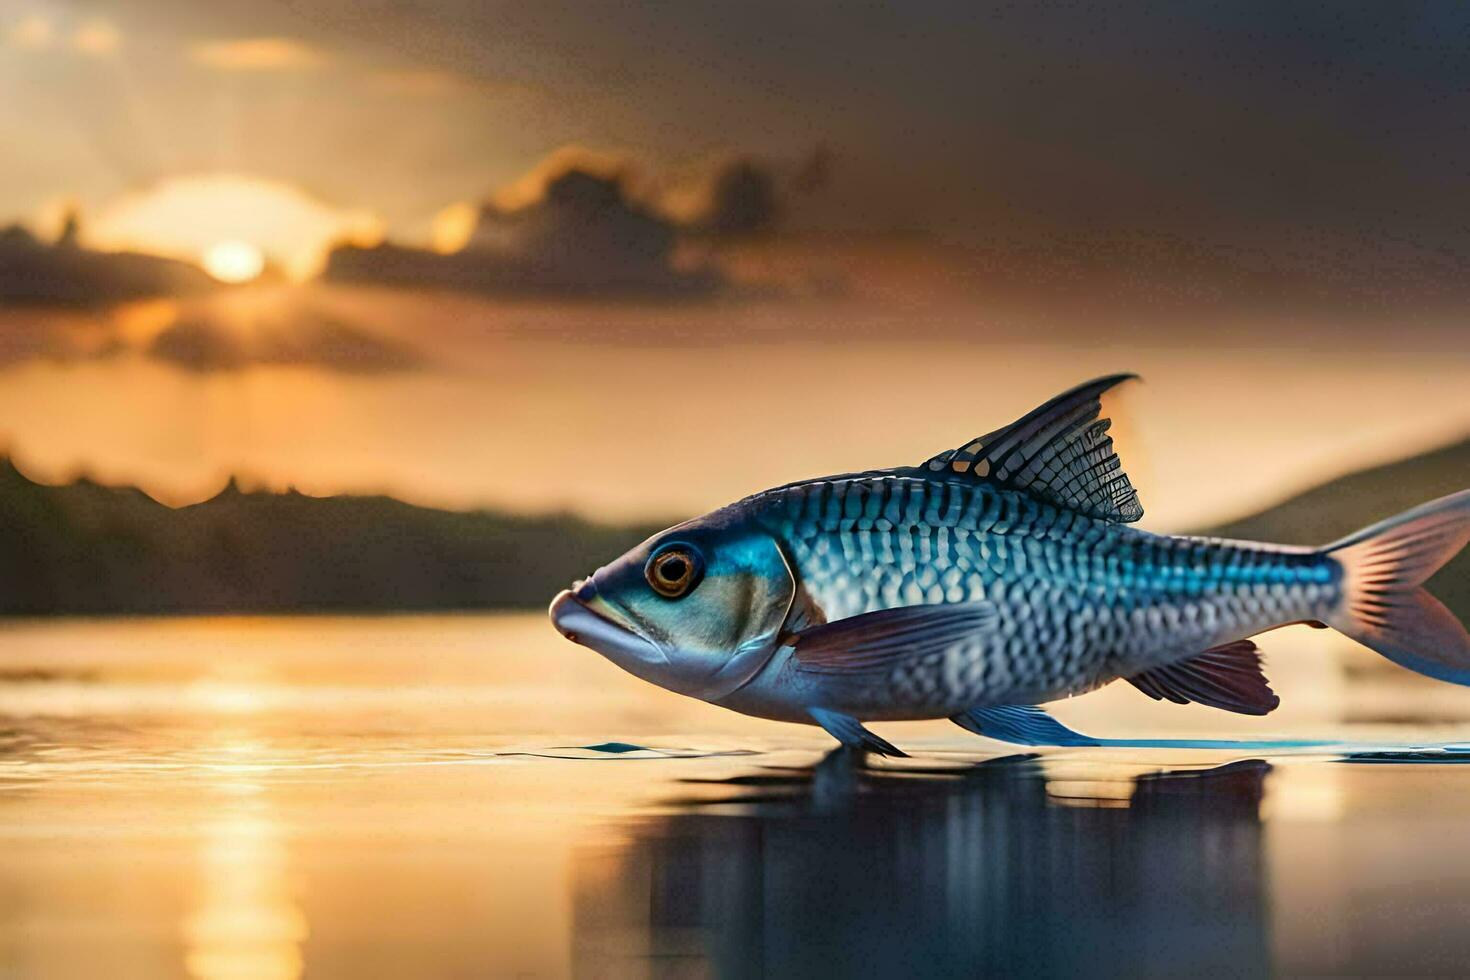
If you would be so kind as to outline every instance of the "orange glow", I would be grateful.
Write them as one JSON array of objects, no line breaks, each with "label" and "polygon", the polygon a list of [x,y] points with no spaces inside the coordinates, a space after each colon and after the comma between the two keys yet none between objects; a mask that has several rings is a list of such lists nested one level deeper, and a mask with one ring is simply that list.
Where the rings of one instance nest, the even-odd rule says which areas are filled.
[{"label": "orange glow", "polygon": [[466,246],[473,234],[479,218],[479,208],[470,202],[458,202],[443,209],[435,216],[431,231],[431,243],[434,250],[442,254],[458,252]]},{"label": "orange glow", "polygon": [[315,69],[323,65],[329,60],[324,53],[296,39],[283,37],[259,37],[205,41],[190,47],[189,56],[194,63],[223,71],[270,71]]},{"label": "orange glow", "polygon": [[[266,805],[229,805],[204,825],[199,854],[200,881],[195,908],[184,918],[185,968],[190,976],[204,980],[292,980],[301,975],[303,965],[301,947],[309,932],[306,917],[292,895],[288,869],[289,856],[281,827]],[[246,744],[237,747],[252,751],[254,746]]]},{"label": "orange glow", "polygon": [[141,348],[178,320],[180,304],[168,298],[136,301],[120,305],[112,311],[111,319],[119,339],[130,346]]},{"label": "orange glow", "polygon": [[259,248],[246,242],[235,240],[227,240],[212,245],[203,253],[202,264],[206,271],[219,280],[229,283],[242,283],[256,278],[263,272],[265,260]]},{"label": "orange glow", "polygon": [[[92,245],[111,250],[132,249],[197,262],[203,259],[209,272],[226,281],[243,281],[257,276],[267,262],[279,267],[290,277],[301,281],[318,271],[328,248],[340,241],[371,243],[381,235],[381,223],[368,212],[337,209],[290,185],[242,175],[220,174],[173,178],[118,199],[102,209],[86,234]],[[252,248],[262,264],[251,273],[255,261],[247,261],[246,250]],[[218,267],[206,256],[227,245],[218,257]]]},{"label": "orange glow", "polygon": [[110,54],[118,48],[121,42],[121,36],[116,27],[105,21],[93,19],[82,23],[71,36],[71,44],[74,50],[87,55],[100,56]]}]

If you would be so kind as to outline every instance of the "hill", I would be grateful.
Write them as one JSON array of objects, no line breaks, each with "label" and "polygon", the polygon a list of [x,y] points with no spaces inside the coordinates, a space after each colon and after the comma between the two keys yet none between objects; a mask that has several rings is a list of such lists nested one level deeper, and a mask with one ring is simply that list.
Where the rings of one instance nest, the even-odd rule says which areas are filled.
[{"label": "hill", "polygon": [[55,488],[30,481],[6,459],[0,461],[0,615],[417,610],[544,606],[555,592],[652,533],[656,527],[606,527],[571,516],[529,517],[489,511],[457,512],[418,507],[383,496],[308,497],[297,493],[243,493],[232,483],[209,501],[178,509],[167,508],[135,489],[105,487],[86,480]]}]

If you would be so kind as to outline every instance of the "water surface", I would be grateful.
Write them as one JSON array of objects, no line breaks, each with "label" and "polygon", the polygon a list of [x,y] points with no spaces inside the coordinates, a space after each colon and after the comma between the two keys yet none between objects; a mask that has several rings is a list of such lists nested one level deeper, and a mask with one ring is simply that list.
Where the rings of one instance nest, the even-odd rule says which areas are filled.
[{"label": "water surface", "polygon": [[[1135,745],[1034,751],[979,739],[944,723],[875,725],[914,758],[863,762],[837,753],[819,730],[748,719],[650,688],[555,635],[538,615],[426,617],[89,621],[9,624],[0,636],[0,977],[316,977],[972,975],[1212,976],[1275,973],[1459,973],[1470,959],[1470,858],[1462,845],[1470,803],[1470,692],[1416,680],[1316,631],[1281,631],[1263,642],[1283,709],[1265,720],[1152,703],[1123,684],[1058,707],[1057,714],[1090,734],[1133,739]],[[1209,740],[1209,748],[1170,748],[1176,739]]]}]

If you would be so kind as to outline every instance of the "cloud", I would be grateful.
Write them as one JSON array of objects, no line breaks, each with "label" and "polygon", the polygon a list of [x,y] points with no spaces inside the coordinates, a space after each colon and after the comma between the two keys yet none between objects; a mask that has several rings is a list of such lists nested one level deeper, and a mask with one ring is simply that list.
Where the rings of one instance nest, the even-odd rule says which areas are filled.
[{"label": "cloud", "polygon": [[491,197],[491,202],[502,211],[515,211],[535,205],[546,197],[548,185],[573,171],[611,181],[616,181],[625,196],[632,196],[633,168],[626,155],[617,152],[594,149],[577,144],[570,144],[558,148],[546,156],[519,178],[497,189]]},{"label": "cloud", "polygon": [[[329,256],[324,276],[333,280],[454,289],[502,294],[533,293],[568,295],[638,294],[668,296],[703,296],[731,284],[713,263],[718,239],[741,239],[772,232],[782,211],[783,180],[768,166],[749,157],[726,157],[680,183],[641,178],[623,154],[570,145],[553,152],[519,178],[495,191],[484,204],[462,202],[444,209],[434,220],[431,251],[388,242],[369,247],[339,246]],[[746,281],[746,288],[775,286],[775,282]]]},{"label": "cloud", "polygon": [[655,184],[658,207],[681,225],[683,230],[706,240],[720,238],[749,239],[802,224],[801,207],[825,190],[831,179],[831,153],[825,146],[820,145],[802,157],[777,160],[727,154],[707,161],[701,166]]},{"label": "cloud", "polygon": [[[472,221],[461,211],[457,217],[468,232],[461,250],[448,254],[385,243],[372,248],[343,246],[330,253],[324,275],[333,280],[450,288],[493,293],[544,293],[566,295],[632,294],[670,296],[707,294],[721,285],[721,278],[710,268],[683,268],[674,260],[680,226],[651,208],[631,198],[620,174],[597,172],[583,161],[568,165],[564,155],[554,168],[544,165],[514,185],[512,191],[480,206]],[[504,202],[527,201],[515,207]]]},{"label": "cloud", "polygon": [[308,307],[277,315],[254,318],[243,331],[232,318],[206,309],[184,316],[157,334],[143,349],[146,356],[198,374],[235,371],[255,366],[290,366],[317,367],[342,373],[375,374],[411,370],[424,366],[424,359],[415,349]]},{"label": "cloud", "polygon": [[412,371],[430,366],[430,362],[415,345],[363,324],[306,287],[258,285],[233,289],[223,288],[206,295],[185,299],[149,299],[122,303],[103,309],[65,308],[17,308],[0,304],[0,366],[38,359],[65,363],[140,358],[166,364],[191,373],[216,374],[267,366],[308,367],[341,374],[367,375]]},{"label": "cloud", "polygon": [[711,235],[745,236],[771,231],[779,213],[777,181],[765,167],[748,158],[738,158],[726,162],[709,174],[689,208],[688,224],[691,230]]},{"label": "cloud", "polygon": [[101,252],[82,247],[77,241],[77,222],[71,217],[57,242],[43,242],[20,224],[0,228],[0,303],[78,306],[97,306],[142,297],[187,295],[212,289],[215,284],[205,273],[188,263],[130,252]]},{"label": "cloud", "polygon": [[320,68],[331,61],[326,52],[290,37],[256,37],[252,38],[222,39],[196,42],[188,50],[189,59],[197,64],[222,71],[298,71]]},{"label": "cloud", "polygon": [[311,366],[342,373],[368,374],[413,370],[426,364],[417,348],[360,326],[312,301],[306,292],[286,286],[224,287],[191,263],[137,253],[96,251],[78,244],[79,224],[73,213],[55,242],[44,241],[19,224],[0,229],[0,310],[20,310],[18,315],[0,317],[0,365],[34,358],[73,361],[140,355],[198,373],[234,371],[257,365]]}]

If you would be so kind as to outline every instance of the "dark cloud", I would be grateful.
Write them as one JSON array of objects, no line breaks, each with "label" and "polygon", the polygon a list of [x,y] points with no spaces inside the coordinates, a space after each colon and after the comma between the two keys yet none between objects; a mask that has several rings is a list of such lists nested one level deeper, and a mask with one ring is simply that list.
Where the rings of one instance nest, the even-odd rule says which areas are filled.
[{"label": "dark cloud", "polygon": [[103,310],[57,307],[0,307],[0,367],[34,360],[64,363],[143,358],[197,373],[233,372],[257,366],[299,366],[346,374],[376,374],[414,370],[430,366],[430,361],[413,345],[358,325],[313,299],[307,288],[258,286],[182,301],[150,301]]},{"label": "dark cloud", "polygon": [[423,366],[424,360],[415,349],[308,308],[284,314],[252,316],[243,326],[237,318],[214,315],[205,309],[185,316],[159,333],[143,350],[148,357],[194,372],[205,373],[241,370],[253,366],[311,366],[344,373],[380,373],[410,370]]},{"label": "dark cloud", "polygon": [[73,217],[56,243],[45,243],[19,224],[0,229],[0,303],[92,307],[145,297],[186,295],[210,290],[218,284],[196,267],[179,261],[125,252],[100,252],[81,247],[76,241],[77,223]]},{"label": "dark cloud", "polygon": [[777,179],[764,167],[752,160],[742,158],[729,161],[715,170],[709,177],[700,202],[696,207],[689,230],[715,236],[747,236],[771,231],[779,214]]},{"label": "dark cloud", "polygon": [[674,262],[679,228],[668,219],[630,198],[619,177],[599,175],[574,165],[548,180],[539,199],[510,210],[489,202],[481,207],[472,233],[464,249],[448,255],[386,243],[375,247],[340,246],[330,254],[323,276],[332,280],[453,288],[501,294],[618,295],[692,296],[710,293],[721,281],[710,269],[683,269]]}]

